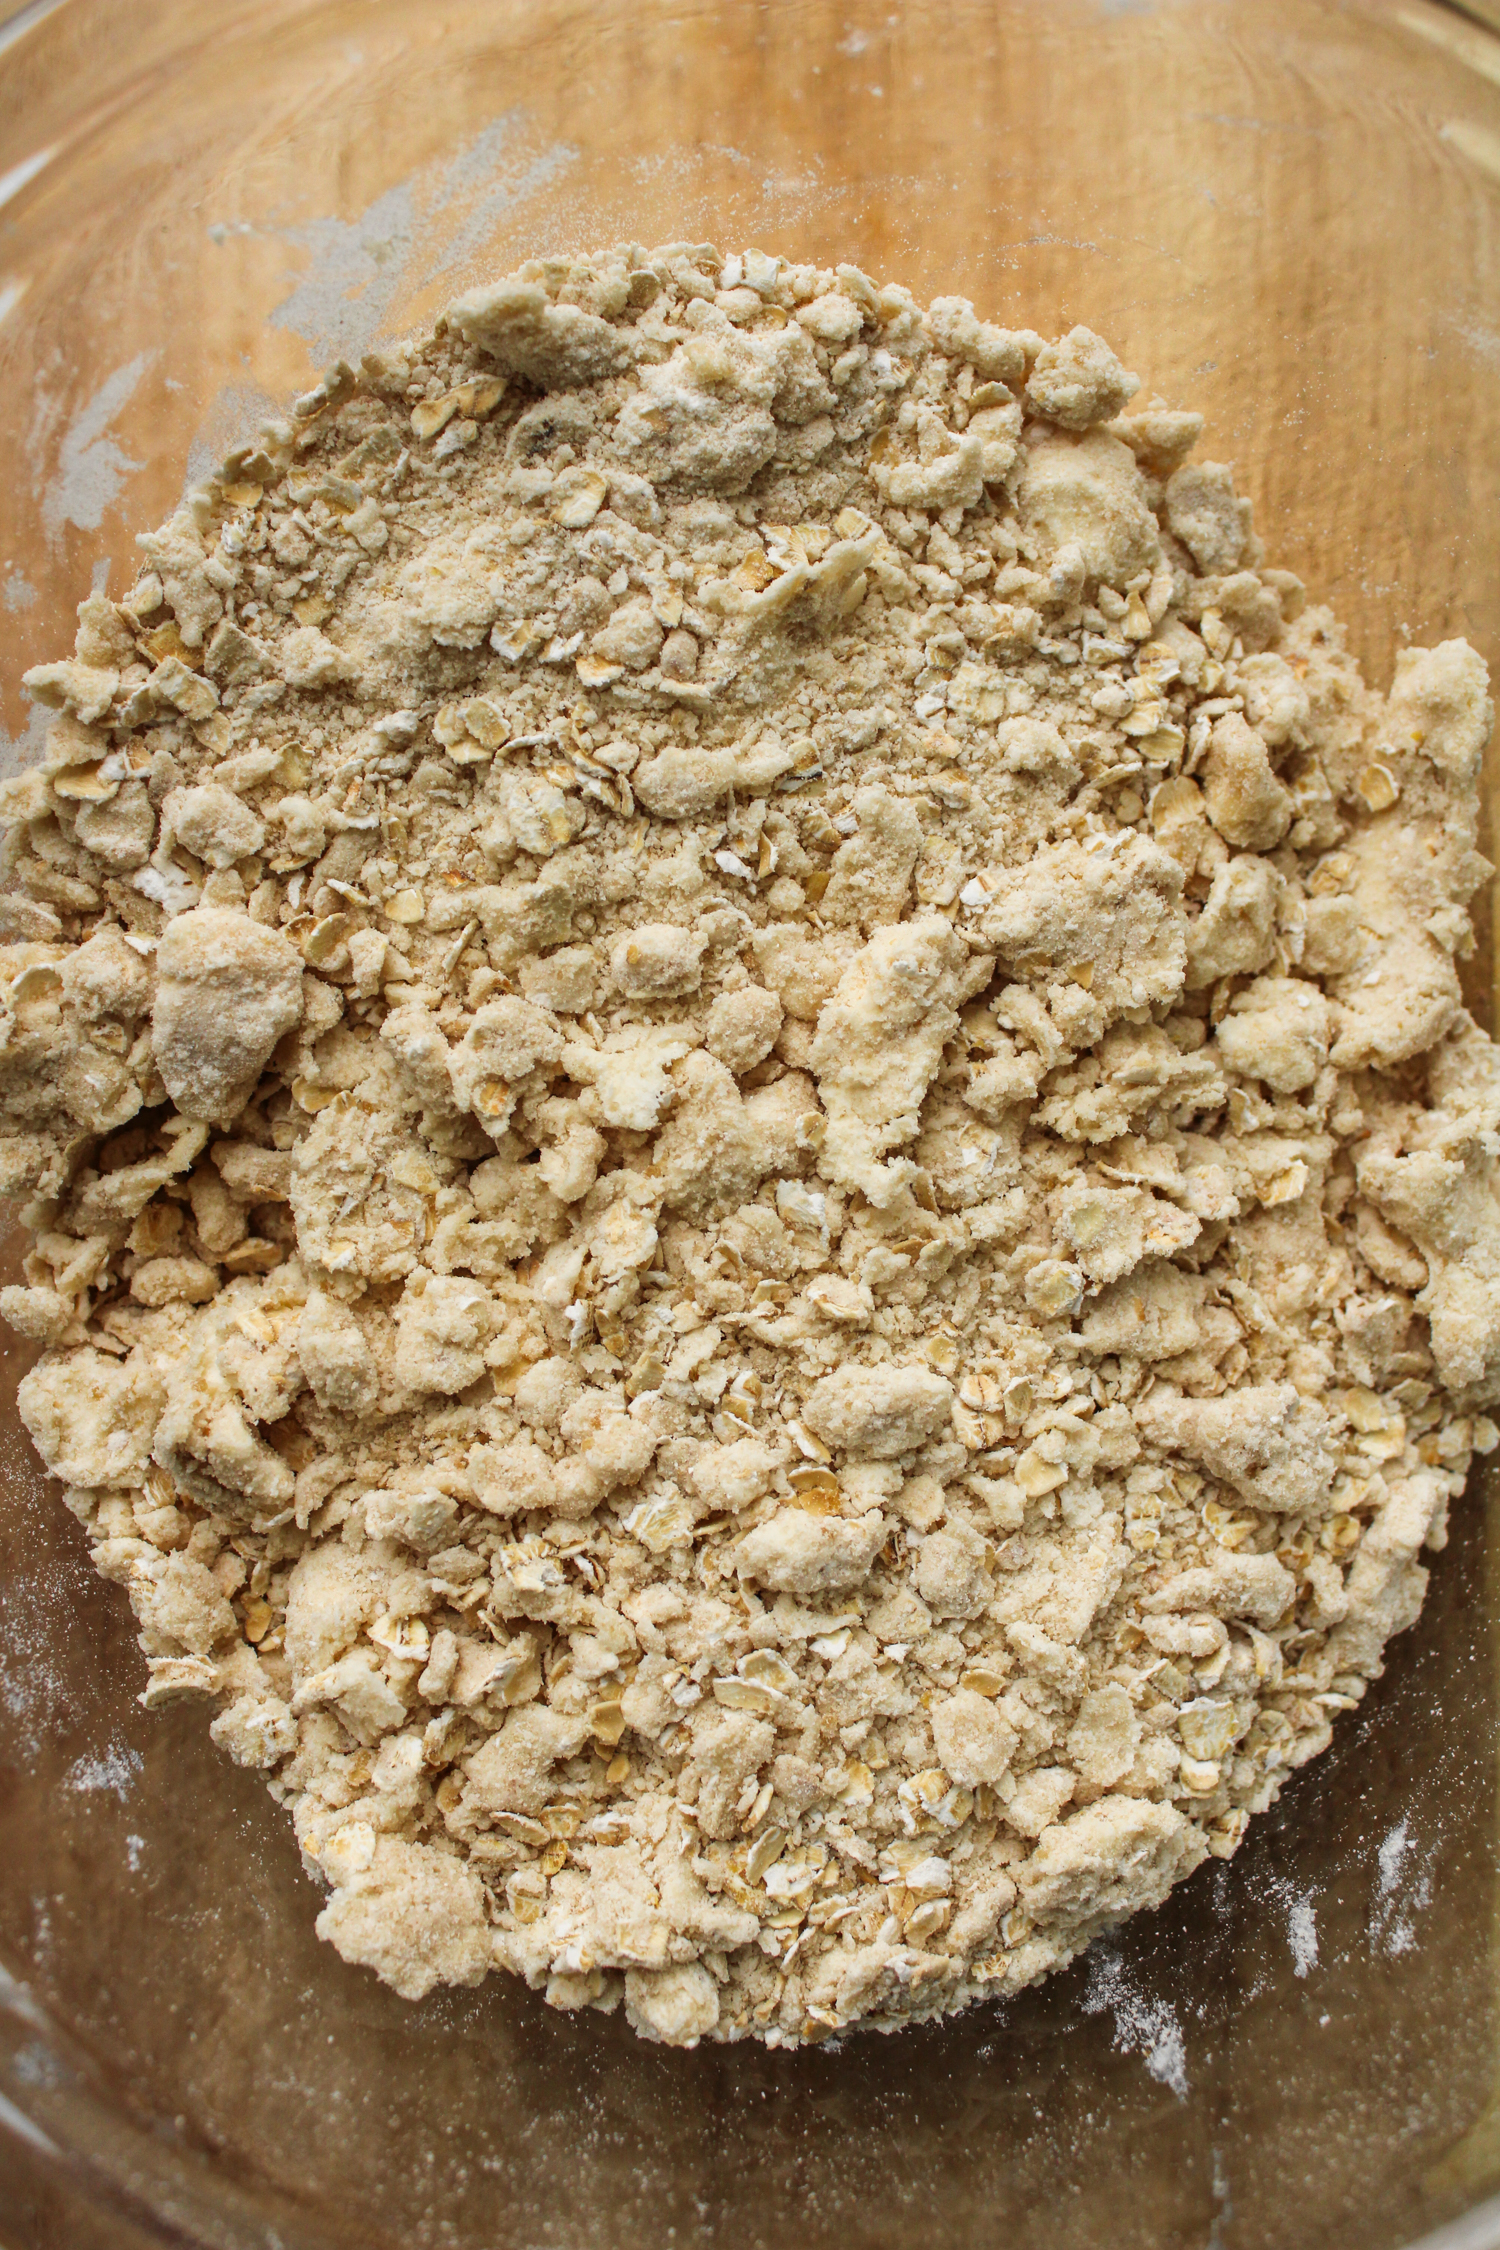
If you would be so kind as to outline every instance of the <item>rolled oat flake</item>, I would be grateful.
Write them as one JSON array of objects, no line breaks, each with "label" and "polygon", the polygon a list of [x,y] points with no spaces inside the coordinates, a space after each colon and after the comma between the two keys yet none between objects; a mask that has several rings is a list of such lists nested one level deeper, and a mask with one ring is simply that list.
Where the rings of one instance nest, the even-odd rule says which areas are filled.
[{"label": "rolled oat flake", "polygon": [[26,675],[54,716],[42,763],[5,784],[0,1186],[25,1195],[30,1253],[0,1312],[46,1349],[20,1391],[26,1427],[140,1623],[148,1705],[204,1697],[222,1749],[263,1773],[328,1893],[318,1932],[409,1998],[508,1968],[563,2008],[624,2009],[647,2039],[813,2041],[860,2021],[887,2029],[1027,1985],[1241,1837],[1382,1669],[1500,1394],[1500,1075],[1459,994],[1489,698],[1484,663],[1462,640],[1400,652],[1387,696],[1366,686],[1332,617],[1263,554],[1226,466],[1193,459],[1201,418],[1155,402],[1087,328],[1050,341],[864,276],[679,244],[536,262],[457,301],[433,331],[330,373],[150,534],[126,598],[83,601],[75,655]]}]

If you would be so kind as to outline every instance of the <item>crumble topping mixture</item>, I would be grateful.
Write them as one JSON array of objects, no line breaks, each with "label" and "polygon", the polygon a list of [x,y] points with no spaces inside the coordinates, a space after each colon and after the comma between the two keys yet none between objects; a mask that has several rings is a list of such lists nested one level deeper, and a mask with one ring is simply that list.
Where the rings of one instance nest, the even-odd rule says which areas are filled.
[{"label": "crumble topping mixture", "polygon": [[25,1197],[31,1252],[0,1313],[48,1349],[21,1389],[26,1426],[140,1622],[148,1702],[210,1698],[215,1740],[266,1777],[330,1894],[318,1930],[409,1997],[508,1967],[563,2007],[619,2005],[648,2038],[803,2040],[940,2013],[1035,1980],[1241,1835],[1381,1670],[1500,1394],[1500,1073],[1460,1000],[1488,680],[1465,642],[1403,652],[1381,697],[1290,573],[1269,568],[1227,467],[1191,459],[1202,420],[1157,403],[1086,328],[1050,342],[865,277],[684,244],[537,262],[456,302],[434,332],[330,373],[147,538],[132,590],[83,602],[75,656],[26,675],[55,716],[43,762],[1,789],[0,1188]]}]

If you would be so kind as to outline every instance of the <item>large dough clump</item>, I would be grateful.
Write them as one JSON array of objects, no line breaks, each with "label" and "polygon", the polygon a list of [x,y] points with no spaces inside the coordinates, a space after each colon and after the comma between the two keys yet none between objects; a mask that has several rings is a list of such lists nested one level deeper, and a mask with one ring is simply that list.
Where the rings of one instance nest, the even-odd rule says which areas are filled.
[{"label": "large dough clump", "polygon": [[298,1023],[302,1010],[302,962],[281,933],[224,910],[201,909],[180,915],[167,926],[156,949],[157,980],[152,1015],[152,1049],[166,1091],[182,1115],[227,1125],[244,1107],[280,1037]]}]

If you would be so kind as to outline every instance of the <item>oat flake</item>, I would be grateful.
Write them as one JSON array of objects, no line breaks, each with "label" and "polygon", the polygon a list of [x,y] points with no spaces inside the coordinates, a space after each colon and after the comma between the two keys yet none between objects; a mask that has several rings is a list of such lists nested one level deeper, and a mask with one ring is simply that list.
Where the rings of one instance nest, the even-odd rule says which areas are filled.
[{"label": "oat flake", "polygon": [[859,2020],[888,2027],[1027,1984],[1240,1836],[1381,1668],[1500,1392],[1500,1079],[1460,999],[1487,677],[1466,643],[1402,652],[1388,697],[1365,686],[1331,617],[1263,557],[1226,467],[1191,460],[1200,418],[1156,404],[1087,329],[1050,342],[864,277],[682,245],[538,262],[457,302],[434,332],[330,374],[147,538],[131,594],[83,602],[75,657],[27,675],[54,716],[42,765],[6,783],[0,1185],[29,1195],[26,1277],[0,1310],[47,1351],[21,1390],[27,1428],[140,1620],[150,1702],[209,1696],[221,1746],[265,1774],[331,1892],[318,1929],[409,1997],[509,1967],[564,2007],[618,2005],[648,2038],[810,2040]]}]

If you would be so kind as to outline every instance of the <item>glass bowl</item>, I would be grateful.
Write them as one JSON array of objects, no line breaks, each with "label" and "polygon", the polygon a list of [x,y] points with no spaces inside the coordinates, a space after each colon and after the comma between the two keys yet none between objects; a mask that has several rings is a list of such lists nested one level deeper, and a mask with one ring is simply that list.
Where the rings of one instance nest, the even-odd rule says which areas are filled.
[{"label": "glass bowl", "polygon": [[[1400,642],[1466,633],[1494,662],[1500,642],[1500,39],[1429,0],[205,0],[36,0],[0,28],[0,693],[8,763],[39,746],[19,675],[64,648],[88,585],[125,586],[132,534],[168,513],[185,479],[324,365],[430,316],[459,289],[542,249],[690,237],[838,262],[1052,332],[1084,320],[1168,399],[1206,412],[1208,453],[1236,462],[1273,556],[1335,605],[1378,681]],[[1489,1483],[1475,1480],[1419,1623],[1394,1646],[1385,1677],[1241,1848],[1042,1988],[945,2024],[796,2052],[648,2049],[617,2019],[562,2017],[505,1979],[410,2006],[315,1940],[318,1895],[262,1786],[211,1749],[202,1712],[138,1708],[144,1673],[122,1593],[99,1580],[13,1414],[27,1352],[12,1344],[0,1375],[0,2230],[6,2249],[645,2250],[647,2246],[1221,2250],[1500,2244],[1493,1650],[1497,1533]],[[1470,1000],[1488,1012],[1493,936],[1484,915]]]}]

